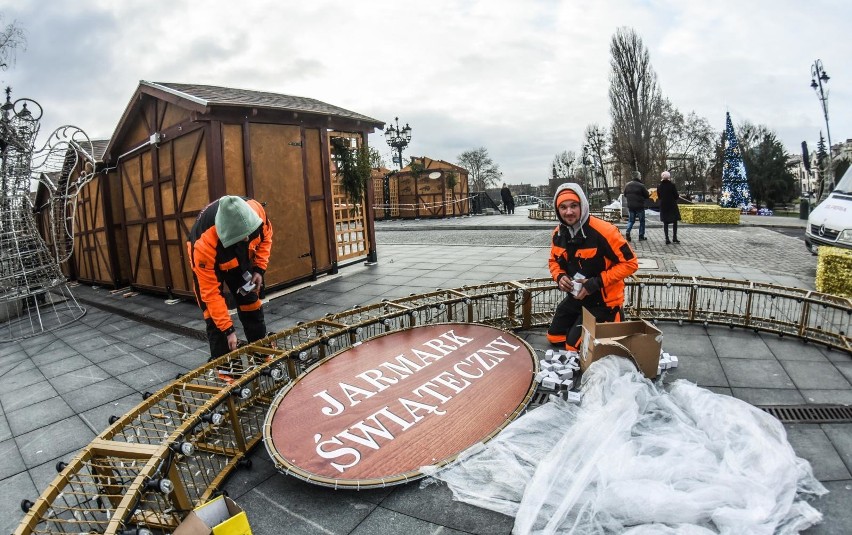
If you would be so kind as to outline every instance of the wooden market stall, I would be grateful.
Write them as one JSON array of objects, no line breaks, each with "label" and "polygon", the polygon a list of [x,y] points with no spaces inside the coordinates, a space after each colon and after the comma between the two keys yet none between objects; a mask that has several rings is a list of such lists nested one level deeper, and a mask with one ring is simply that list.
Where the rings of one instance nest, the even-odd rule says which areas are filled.
[{"label": "wooden market stall", "polygon": [[371,169],[371,181],[373,192],[374,203],[373,208],[374,219],[379,220],[399,218],[398,194],[397,190],[398,180],[394,177],[395,172],[383,167],[379,167]]},{"label": "wooden market stall", "polygon": [[373,185],[373,194],[375,198],[374,215],[375,219],[408,218],[442,218],[469,214],[468,189],[468,171],[462,167],[440,160],[424,157],[413,157],[409,165],[397,172],[378,169],[374,171],[371,178]]},{"label": "wooden market stall", "polygon": [[[103,160],[104,152],[110,141],[106,139],[91,140],[92,154],[81,154],[77,166],[50,173],[39,184],[34,205],[40,234],[59,258],[71,257],[61,265],[64,274],[70,279],[90,284],[116,287],[126,285],[128,268],[127,250],[121,223],[121,205],[112,201],[111,187],[115,188],[118,178],[116,171],[107,169]],[[92,171],[85,165],[93,165],[98,172],[93,179],[69,194],[68,185],[76,183],[84,172]],[[64,231],[73,226],[73,237]],[[48,188],[47,183],[54,184],[55,192]],[[78,145],[78,150],[82,150],[84,146]],[[73,212],[73,219],[68,219]]]},{"label": "wooden market stall", "polygon": [[[192,276],[186,256],[186,237],[200,211],[211,202],[226,194],[252,197],[264,203],[274,229],[273,253],[266,277],[267,288],[273,289],[337,270],[339,262],[363,256],[376,259],[372,212],[366,209],[373,195],[370,187],[361,206],[352,206],[340,189],[329,152],[333,137],[357,138],[357,144],[365,147],[368,134],[384,126],[381,121],[316,100],[265,92],[192,84],[141,82],[123,114],[103,155],[104,162],[115,172],[115,180],[103,177],[109,184],[108,200],[121,216],[114,223],[117,244],[126,254],[126,267],[116,258],[121,275],[115,280],[126,280],[135,288],[171,295],[192,296]],[[81,257],[93,256],[94,251],[80,248]]]}]

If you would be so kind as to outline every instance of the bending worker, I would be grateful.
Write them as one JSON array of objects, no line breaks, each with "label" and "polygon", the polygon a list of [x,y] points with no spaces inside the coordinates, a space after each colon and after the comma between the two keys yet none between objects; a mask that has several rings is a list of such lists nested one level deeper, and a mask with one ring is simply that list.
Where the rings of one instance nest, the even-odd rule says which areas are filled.
[{"label": "bending worker", "polygon": [[266,328],[260,295],[264,275],[268,265],[272,244],[272,227],[261,204],[256,201],[236,196],[224,196],[203,208],[189,234],[187,246],[194,279],[194,289],[198,304],[203,311],[212,360],[237,348],[237,337],[223,291],[225,284],[235,299],[238,309],[238,315],[248,341],[252,342],[266,336]]},{"label": "bending worker", "polygon": [[638,262],[633,250],[613,224],[589,215],[589,204],[581,187],[575,183],[565,183],[557,188],[554,198],[554,203],[559,223],[553,232],[549,265],[550,272],[559,289],[568,294],[557,307],[547,334],[548,340],[554,344],[564,344],[567,350],[576,350],[581,336],[582,309],[586,308],[600,322],[617,322],[623,319],[624,279],[638,270]]}]

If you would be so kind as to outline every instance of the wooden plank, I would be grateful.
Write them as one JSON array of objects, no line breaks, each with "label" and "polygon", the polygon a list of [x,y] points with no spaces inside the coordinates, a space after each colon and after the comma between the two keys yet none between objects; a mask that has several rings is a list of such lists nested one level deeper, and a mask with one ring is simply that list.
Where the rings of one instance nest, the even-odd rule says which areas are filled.
[{"label": "wooden plank", "polygon": [[107,440],[100,438],[96,438],[91,441],[87,447],[93,456],[108,457],[112,456],[116,457],[138,459],[147,459],[155,456],[159,454],[164,446],[160,445],[146,444]]},{"label": "wooden plank", "polygon": [[190,110],[172,103],[160,101],[160,105],[163,109],[163,113],[159,125],[159,130],[161,131],[178,124],[188,121],[190,117]]},{"label": "wooden plank", "polygon": [[243,126],[239,124],[223,124],[222,129],[225,194],[231,195],[246,196],[247,192],[244,155],[243,138]]},{"label": "wooden plank", "polygon": [[329,217],[324,186],[325,178],[322,155],[322,149],[321,132],[317,129],[304,129],[304,150],[306,171],[308,186],[308,199],[310,215],[314,267],[317,272],[326,272],[332,268],[332,259],[330,249],[330,243],[332,239],[328,232],[329,227],[328,223]]},{"label": "wooden plank", "polygon": [[[164,287],[169,293],[173,285],[171,274],[171,261],[165,241],[166,237],[164,218],[167,214],[164,209],[163,200],[165,186],[165,197],[174,199],[171,190],[174,186],[169,183],[163,184],[161,177],[159,160],[160,150],[152,150],[147,154],[150,154],[150,169],[152,186],[151,188],[154,200],[153,204],[158,238],[157,247],[157,256],[161,259],[154,267],[155,273],[159,273],[156,283]],[[170,211],[168,215],[173,215]]]},{"label": "wooden plank", "polygon": [[215,120],[210,122],[207,130],[208,134],[205,147],[207,155],[208,171],[208,186],[209,198],[212,200],[217,199],[227,193],[224,176],[223,147],[221,121]]}]

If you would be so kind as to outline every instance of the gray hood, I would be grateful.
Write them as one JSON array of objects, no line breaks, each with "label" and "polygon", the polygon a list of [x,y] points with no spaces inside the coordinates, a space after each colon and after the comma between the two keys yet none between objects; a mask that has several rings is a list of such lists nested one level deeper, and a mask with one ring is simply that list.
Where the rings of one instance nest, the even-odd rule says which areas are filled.
[{"label": "gray hood", "polygon": [[[557,220],[560,222],[559,231],[561,234],[563,228],[568,229],[570,237],[574,237],[578,234],[585,235],[581,227],[588,221],[590,213],[589,208],[589,204],[581,186],[576,183],[564,183],[557,188],[553,198],[553,206],[556,213]],[[559,195],[563,190],[571,190],[579,197],[581,205],[581,216],[573,227],[566,224],[562,219],[558,211],[557,202]]]}]

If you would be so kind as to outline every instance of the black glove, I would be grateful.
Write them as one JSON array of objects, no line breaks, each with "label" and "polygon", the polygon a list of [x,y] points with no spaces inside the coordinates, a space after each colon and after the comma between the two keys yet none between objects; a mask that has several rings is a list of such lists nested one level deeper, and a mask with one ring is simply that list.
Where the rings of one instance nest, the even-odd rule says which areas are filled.
[{"label": "black glove", "polygon": [[600,277],[593,277],[586,280],[583,284],[584,289],[586,290],[589,295],[593,294],[597,292],[601,289],[602,282]]}]

